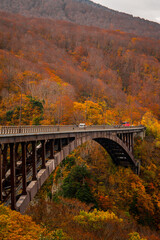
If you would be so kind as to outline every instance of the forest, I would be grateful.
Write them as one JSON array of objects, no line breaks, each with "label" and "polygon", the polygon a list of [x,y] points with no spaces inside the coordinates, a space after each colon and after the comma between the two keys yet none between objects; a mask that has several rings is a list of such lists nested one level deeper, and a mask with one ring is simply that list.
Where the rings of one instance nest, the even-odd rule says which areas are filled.
[{"label": "forest", "polygon": [[73,152],[65,159],[62,162],[51,175],[28,208],[25,216],[8,208],[0,204],[0,239],[21,239],[25,240],[29,239],[58,240],[88,240],[92,239],[99,240],[160,240],[159,230],[160,214],[160,199],[159,195],[160,185],[160,170],[159,161],[160,149],[155,146],[152,133],[148,132],[145,141],[137,137],[134,150],[136,155],[141,161],[141,172],[139,176],[133,173],[131,169],[118,166],[115,165],[106,151],[96,143],[92,142],[87,142]]},{"label": "forest", "polygon": [[[0,17],[0,125],[59,125],[78,124],[83,121],[88,125],[106,124],[111,125],[118,125],[127,120],[132,125],[146,125],[146,137],[144,141],[140,138],[135,139],[134,156],[141,161],[141,171],[139,176],[135,175],[131,169],[115,166],[107,152],[97,144],[93,142],[88,142],[75,150],[55,170],[36,197],[24,216],[0,204],[0,239],[46,239],[87,240],[91,239],[100,240],[160,240],[160,168],[159,163],[160,149],[160,40],[152,38],[147,38],[118,30],[108,30],[95,27],[78,25],[62,20],[47,19],[23,16],[16,14],[1,12]],[[20,123],[20,108],[22,112],[22,118]]]},{"label": "forest", "polygon": [[85,25],[90,26],[99,27],[103,29],[115,30],[119,30],[125,32],[132,33],[139,36],[147,37],[151,38],[160,39],[160,27],[158,23],[149,21],[138,17],[134,17],[131,15],[110,9],[101,5],[95,3],[89,0],[28,0],[0,0],[0,10],[5,11],[32,17],[38,17],[55,19],[59,20],[63,20],[81,25]]},{"label": "forest", "polygon": [[0,105],[1,109],[0,118],[0,125],[17,125],[19,121],[21,94],[22,96],[22,124],[76,124],[85,120],[87,124],[119,124],[123,121],[128,121],[132,124],[139,124],[146,112],[151,112],[158,121],[160,117],[160,54],[159,47],[160,41],[151,39],[144,39],[133,35],[118,31],[109,31],[91,27],[78,26],[74,24],[61,21],[27,18],[20,16],[6,13],[2,13],[0,19]]}]

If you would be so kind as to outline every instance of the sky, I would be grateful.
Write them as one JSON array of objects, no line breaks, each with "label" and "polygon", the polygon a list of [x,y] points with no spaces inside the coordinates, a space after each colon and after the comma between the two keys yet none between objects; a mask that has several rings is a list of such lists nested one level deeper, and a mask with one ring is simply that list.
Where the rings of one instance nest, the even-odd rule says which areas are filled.
[{"label": "sky", "polygon": [[138,17],[150,20],[156,22],[160,23],[160,0],[91,0],[94,2],[102,5],[114,10],[131,14],[136,17]]}]

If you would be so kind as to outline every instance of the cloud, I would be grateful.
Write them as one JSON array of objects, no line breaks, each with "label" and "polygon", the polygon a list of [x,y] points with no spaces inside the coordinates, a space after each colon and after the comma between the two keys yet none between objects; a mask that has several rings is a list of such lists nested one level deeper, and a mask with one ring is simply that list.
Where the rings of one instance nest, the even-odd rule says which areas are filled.
[{"label": "cloud", "polygon": [[157,16],[156,21],[160,23],[160,17],[158,17]]},{"label": "cloud", "polygon": [[100,4],[109,8],[119,11],[131,14],[134,16],[138,16],[142,18],[154,21],[160,22],[159,20],[160,12],[160,1],[158,0],[131,0],[133,1],[125,0],[92,0],[92,1]]}]

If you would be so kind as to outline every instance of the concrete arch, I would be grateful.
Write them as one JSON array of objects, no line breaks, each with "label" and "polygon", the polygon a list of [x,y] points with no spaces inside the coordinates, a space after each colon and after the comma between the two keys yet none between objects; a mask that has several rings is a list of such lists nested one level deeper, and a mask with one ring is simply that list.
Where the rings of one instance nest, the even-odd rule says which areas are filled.
[{"label": "concrete arch", "polygon": [[91,140],[95,141],[105,148],[111,157],[115,164],[124,166],[125,167],[131,167],[133,171],[135,171],[137,174],[139,170],[139,165],[137,161],[135,159],[131,151],[130,152],[126,144],[119,138],[115,135],[106,136],[100,137],[93,137],[90,135],[85,135],[87,136],[82,136],[74,140],[62,149],[59,153],[55,154],[55,158],[54,156],[56,166],[60,164],[62,160],[68,156],[71,152],[79,146],[88,141],[92,141]]},{"label": "concrete arch", "polygon": [[129,151],[127,147],[123,142],[123,141],[118,138],[117,137],[117,141],[105,138],[101,138],[97,139],[93,139],[97,142],[103,147],[104,147],[107,152],[108,152],[111,157],[113,161],[116,165],[120,165],[126,167],[130,167],[134,171],[137,173],[137,162],[134,158],[133,154]]}]

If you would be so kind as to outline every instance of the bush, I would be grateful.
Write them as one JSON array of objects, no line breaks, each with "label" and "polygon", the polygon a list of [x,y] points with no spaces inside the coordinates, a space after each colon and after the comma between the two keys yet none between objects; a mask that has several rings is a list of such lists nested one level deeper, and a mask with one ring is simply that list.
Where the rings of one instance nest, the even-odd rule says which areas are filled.
[{"label": "bush", "polygon": [[109,222],[116,222],[118,224],[124,220],[118,218],[113,212],[105,211],[107,212],[101,211],[96,210],[98,209],[94,209],[94,211],[88,213],[84,211],[80,211],[80,213],[79,215],[74,217],[74,220],[79,223],[79,224],[88,228],[88,227],[92,229],[93,230],[101,229],[104,228],[105,224]]},{"label": "bush", "polygon": [[2,205],[0,205],[0,239],[27,240],[32,240],[39,239],[40,235],[43,235],[44,230],[38,225],[32,221],[31,217],[30,217],[26,215],[22,215],[19,213],[15,211],[10,210],[9,208],[5,207]]},{"label": "bush", "polygon": [[76,198],[83,202],[90,203],[96,203],[96,202],[89,186],[87,181],[91,178],[91,175],[86,166],[75,166],[64,180],[62,187],[61,186],[62,191],[62,195],[65,197],[72,198]]},{"label": "bush", "polygon": [[134,233],[130,233],[129,236],[130,236],[129,240],[145,240],[147,239],[141,238],[137,232],[132,232]]}]

